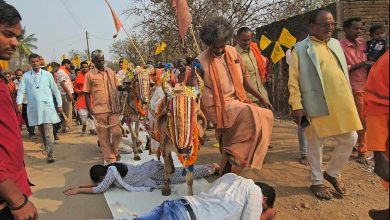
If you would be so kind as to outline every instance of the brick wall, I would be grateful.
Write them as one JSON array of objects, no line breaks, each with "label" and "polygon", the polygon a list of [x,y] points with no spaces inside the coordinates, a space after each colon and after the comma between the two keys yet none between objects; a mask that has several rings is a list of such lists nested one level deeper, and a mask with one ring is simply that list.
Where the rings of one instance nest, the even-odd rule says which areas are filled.
[{"label": "brick wall", "polygon": [[[388,38],[389,12],[389,0],[342,0],[325,7],[332,12],[337,23],[337,27],[333,37],[339,39],[343,37],[342,24],[345,19],[357,16],[361,17],[364,24],[364,29],[365,31],[363,37],[367,39],[369,34],[368,29],[374,23],[381,23],[385,25],[387,38]],[[284,57],[281,61],[274,65],[272,65],[270,74],[273,81],[267,83],[266,86],[271,100],[277,113],[284,115],[289,114],[289,109],[288,100],[289,94],[287,86],[288,78],[288,66]],[[296,37],[299,41],[305,38],[309,32],[307,28],[309,18],[312,12],[310,12],[303,14],[294,16],[287,19],[275,22],[268,25],[260,27],[256,29],[256,35],[258,38],[263,34],[273,41],[277,40],[283,27],[286,27],[292,35]],[[274,43],[262,52],[266,57],[270,57]],[[285,52],[288,48],[284,48]]]}]

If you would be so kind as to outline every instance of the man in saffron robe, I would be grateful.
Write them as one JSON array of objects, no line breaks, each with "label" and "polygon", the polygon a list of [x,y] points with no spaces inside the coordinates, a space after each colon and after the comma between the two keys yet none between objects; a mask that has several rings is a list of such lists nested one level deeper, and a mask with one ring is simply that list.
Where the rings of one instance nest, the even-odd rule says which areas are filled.
[{"label": "man in saffron robe", "polygon": [[[365,108],[364,108],[366,120],[366,130],[367,146],[369,150],[374,152],[375,167],[374,172],[383,179],[383,182],[386,188],[389,188],[389,159],[388,161],[389,153],[389,78],[389,51],[387,51],[372,67],[365,86],[365,94],[364,98]],[[374,219],[389,219],[389,209],[383,210],[370,210],[369,213],[370,217]]]},{"label": "man in saffron robe", "polygon": [[[219,141],[222,155],[221,162],[221,169],[220,174],[231,172],[238,172],[244,168],[248,168],[261,169],[263,161],[267,152],[271,136],[273,124],[273,117],[272,108],[267,99],[262,96],[250,83],[250,78],[246,71],[240,55],[234,47],[226,45],[231,38],[233,34],[232,26],[223,17],[216,17],[211,19],[202,27],[201,34],[201,39],[209,47],[200,54],[193,63],[193,69],[198,71],[204,80],[205,86],[201,99],[202,103],[207,119],[211,121],[216,129],[216,136]],[[246,91],[253,95],[259,100],[261,104],[269,109],[262,108],[254,104],[247,98]],[[191,74],[192,79],[196,74]]]}]

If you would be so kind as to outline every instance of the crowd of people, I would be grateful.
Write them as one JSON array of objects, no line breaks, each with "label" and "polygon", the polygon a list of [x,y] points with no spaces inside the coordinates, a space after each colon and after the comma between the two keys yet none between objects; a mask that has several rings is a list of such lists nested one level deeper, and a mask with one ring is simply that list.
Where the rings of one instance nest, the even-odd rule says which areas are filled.
[{"label": "crowd of people", "polygon": [[[336,192],[340,196],[349,195],[348,187],[341,178],[342,171],[354,149],[357,153],[357,161],[363,164],[369,163],[368,152],[374,151],[375,171],[387,184],[389,179],[388,145],[389,111],[389,55],[383,25],[373,25],[369,30],[372,39],[367,41],[360,37],[363,30],[362,18],[356,17],[344,20],[343,27],[345,37],[340,40],[332,38],[336,24],[330,11],[319,9],[311,15],[308,25],[309,34],[289,51],[289,103],[292,109],[292,116],[298,127],[301,158],[301,163],[310,165],[311,183],[310,189],[317,198],[331,200]],[[63,194],[70,195],[81,193],[102,193],[112,184],[130,191],[148,191],[161,188],[163,181],[163,164],[153,160],[138,166],[122,163],[119,148],[123,135],[121,117],[124,108],[120,93],[129,91],[129,84],[124,82],[134,76],[133,66],[128,70],[122,69],[123,61],[119,61],[119,72],[105,66],[104,51],[94,50],[91,54],[91,62],[83,61],[77,69],[68,58],[46,65],[40,55],[33,53],[28,58],[31,69],[1,72],[0,89],[0,219],[38,219],[37,210],[28,199],[31,191],[24,164],[24,156],[21,130],[24,124],[30,139],[37,139],[34,127],[38,127],[43,145],[42,154],[46,155],[49,163],[55,162],[54,145],[60,134],[72,131],[74,123],[81,123],[81,134],[96,135],[103,158],[102,164],[92,167],[90,171],[91,183],[67,189]],[[273,219],[277,213],[274,207],[275,189],[257,179],[271,140],[274,118],[273,109],[264,84],[269,78],[269,61],[252,40],[254,36],[248,27],[242,27],[235,33],[230,23],[222,17],[209,18],[200,31],[200,39],[208,47],[194,59],[178,60],[175,64],[150,61],[140,68],[151,68],[151,79],[154,93],[158,96],[164,74],[171,74],[168,78],[173,86],[179,83],[194,87],[196,74],[204,80],[204,89],[200,99],[202,112],[213,127],[221,152],[220,163],[194,167],[194,177],[200,178],[216,173],[221,176],[210,189],[197,195],[168,201],[136,219],[207,219],[212,216],[216,219]],[[21,34],[21,16],[14,7],[0,0],[0,60],[10,60],[18,45],[17,37]],[[338,143],[324,172],[322,166],[322,152],[324,140],[334,138]],[[370,210],[370,216],[374,219],[389,218],[388,210]],[[174,183],[184,182],[183,170],[177,168],[170,181]],[[234,35],[236,43],[235,47],[228,45]],[[330,182],[334,190],[325,185],[324,181]]]}]

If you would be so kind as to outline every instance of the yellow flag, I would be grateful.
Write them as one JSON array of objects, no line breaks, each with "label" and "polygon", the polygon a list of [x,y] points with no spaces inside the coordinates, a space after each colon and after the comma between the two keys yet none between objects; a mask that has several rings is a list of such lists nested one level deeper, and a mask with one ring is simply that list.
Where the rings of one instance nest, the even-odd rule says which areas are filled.
[{"label": "yellow flag", "polygon": [[61,58],[60,62],[61,60],[61,62],[66,58],[64,53],[63,55],[62,53]]},{"label": "yellow flag", "polygon": [[277,41],[275,44],[273,51],[271,55],[271,60],[274,62],[272,63],[276,63],[285,56],[285,54],[279,42]]},{"label": "yellow flag", "polygon": [[263,50],[267,48],[271,43],[272,41],[269,39],[264,35],[262,35],[260,41],[260,49]]},{"label": "yellow flag", "polygon": [[126,73],[128,70],[128,65],[129,63],[127,59],[125,58],[123,58],[123,63],[122,68]]},{"label": "yellow flag", "polygon": [[74,56],[76,57],[72,57],[74,58],[70,61],[74,64],[72,65],[79,66],[80,66],[81,62],[81,59],[79,55]]},{"label": "yellow flag", "polygon": [[164,43],[166,42],[160,42],[162,43],[158,43],[158,44],[155,51],[155,55],[157,55],[161,53],[163,50],[164,52],[164,49],[168,46]]},{"label": "yellow flag", "polygon": [[293,48],[292,47],[296,42],[297,39],[292,35],[291,34],[286,28],[283,28],[282,31],[281,36],[280,34],[279,40],[280,44],[285,46],[289,48]]},{"label": "yellow flag", "polygon": [[5,70],[8,69],[8,61],[2,60],[0,60],[0,65],[1,69],[0,67],[1,70]]},{"label": "yellow flag", "polygon": [[53,70],[51,65],[49,65],[48,64],[47,71],[52,72]]}]

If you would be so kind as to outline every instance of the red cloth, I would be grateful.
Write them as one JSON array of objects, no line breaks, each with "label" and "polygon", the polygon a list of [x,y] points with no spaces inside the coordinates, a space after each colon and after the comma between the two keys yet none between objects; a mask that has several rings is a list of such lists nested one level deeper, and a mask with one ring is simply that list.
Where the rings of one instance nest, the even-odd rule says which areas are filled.
[{"label": "red cloth", "polygon": [[381,58],[372,66],[365,88],[364,103],[365,101],[365,115],[384,115],[389,114],[389,51],[387,50],[385,54],[381,56]]},{"label": "red cloth", "polygon": [[[348,70],[350,70],[351,66],[360,63],[364,61],[367,61],[367,56],[365,52],[366,50],[366,42],[365,40],[361,38],[357,38],[356,41],[356,46],[349,41],[345,38],[340,40],[340,44],[344,52],[344,53],[348,67]],[[366,66],[353,71],[349,71],[349,76],[351,85],[354,92],[363,92],[365,83],[366,83],[368,71]]]},{"label": "red cloth", "polygon": [[83,88],[85,79],[85,74],[79,72],[76,77],[74,81],[74,90],[78,95],[76,106],[76,109],[87,109],[86,103],[85,96],[83,92]]},{"label": "red cloth", "polygon": [[0,183],[8,179],[12,180],[19,188],[24,195],[30,196],[32,193],[28,182],[27,173],[24,166],[24,152],[22,139],[19,126],[12,101],[6,84],[0,78],[0,101],[1,105],[0,118]]}]

